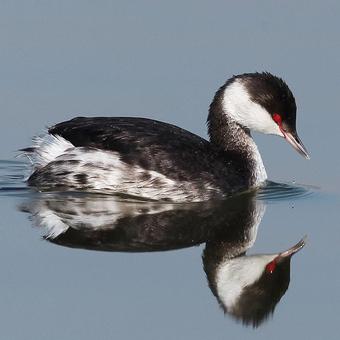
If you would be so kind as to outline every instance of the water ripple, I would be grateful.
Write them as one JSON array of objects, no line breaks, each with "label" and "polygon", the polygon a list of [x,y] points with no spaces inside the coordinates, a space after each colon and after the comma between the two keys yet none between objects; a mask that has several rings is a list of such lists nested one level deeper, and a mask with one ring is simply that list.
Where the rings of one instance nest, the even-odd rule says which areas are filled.
[{"label": "water ripple", "polygon": [[26,163],[19,161],[14,161],[0,160],[0,195],[6,195],[15,192],[28,190],[24,182],[26,177],[28,168]]},{"label": "water ripple", "polygon": [[257,196],[258,199],[268,202],[277,202],[281,201],[301,199],[309,197],[317,192],[318,188],[311,186],[299,184],[282,183],[270,181],[267,181],[266,185],[259,189]]}]

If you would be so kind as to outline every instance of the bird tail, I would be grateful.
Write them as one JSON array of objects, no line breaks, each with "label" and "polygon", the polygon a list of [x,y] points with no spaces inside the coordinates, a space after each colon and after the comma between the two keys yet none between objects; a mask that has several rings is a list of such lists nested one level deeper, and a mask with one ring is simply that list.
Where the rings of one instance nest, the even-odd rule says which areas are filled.
[{"label": "bird tail", "polygon": [[29,147],[18,150],[20,152],[19,156],[23,155],[27,157],[32,165],[34,171],[40,169],[48,164],[64,153],[69,149],[74,148],[74,145],[62,137],[58,135],[46,134],[42,136],[37,136],[33,138],[33,145]]}]

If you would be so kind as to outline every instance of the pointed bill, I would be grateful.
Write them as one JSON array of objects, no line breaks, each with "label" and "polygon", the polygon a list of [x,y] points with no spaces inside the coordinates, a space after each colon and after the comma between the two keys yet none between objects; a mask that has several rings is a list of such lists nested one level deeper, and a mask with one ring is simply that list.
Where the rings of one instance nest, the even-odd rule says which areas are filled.
[{"label": "pointed bill", "polygon": [[296,244],[287,250],[279,254],[280,259],[281,258],[284,258],[289,257],[293,255],[304,247],[306,243],[306,236],[302,239]]},{"label": "pointed bill", "polygon": [[285,139],[289,142],[298,153],[307,159],[310,159],[310,157],[305,147],[302,142],[298,136],[296,132],[291,133],[283,130],[281,130],[283,134]]}]

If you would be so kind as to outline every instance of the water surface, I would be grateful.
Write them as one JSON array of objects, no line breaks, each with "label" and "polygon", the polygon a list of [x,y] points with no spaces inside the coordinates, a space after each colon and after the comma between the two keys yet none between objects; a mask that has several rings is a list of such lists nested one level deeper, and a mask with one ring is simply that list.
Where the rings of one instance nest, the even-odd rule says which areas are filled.
[{"label": "water surface", "polygon": [[[138,333],[141,338],[158,338],[160,333],[164,339],[221,338],[232,336],[255,339],[272,336],[278,339],[302,336],[317,340],[322,334],[332,338],[336,334],[339,311],[338,289],[340,277],[337,267],[338,245],[340,234],[337,225],[339,197],[307,186],[269,182],[261,191],[242,195],[226,201],[189,204],[152,203],[97,195],[54,193],[38,193],[26,188],[23,182],[26,165],[20,162],[0,161],[1,239],[2,292],[0,314],[3,321],[2,334],[7,338],[92,338],[99,334],[104,338],[117,337],[124,339],[134,338]],[[260,301],[265,310],[252,312],[249,307],[236,315],[226,308],[218,268],[232,260],[242,258],[246,269],[250,260],[263,254],[280,253],[293,245],[307,234],[306,246],[293,257],[289,266],[283,270],[285,278],[284,287],[273,293],[270,281],[264,291],[265,299]]]}]

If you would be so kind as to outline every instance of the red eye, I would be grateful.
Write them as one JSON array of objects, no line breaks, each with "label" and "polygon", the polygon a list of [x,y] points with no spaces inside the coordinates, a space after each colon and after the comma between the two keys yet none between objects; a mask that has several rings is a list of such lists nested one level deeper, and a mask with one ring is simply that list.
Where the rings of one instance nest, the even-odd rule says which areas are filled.
[{"label": "red eye", "polygon": [[266,271],[267,273],[272,274],[276,268],[276,261],[274,260],[272,261],[266,265]]},{"label": "red eye", "polygon": [[282,125],[282,120],[281,116],[277,113],[274,113],[272,117],[275,122],[280,126]]}]

